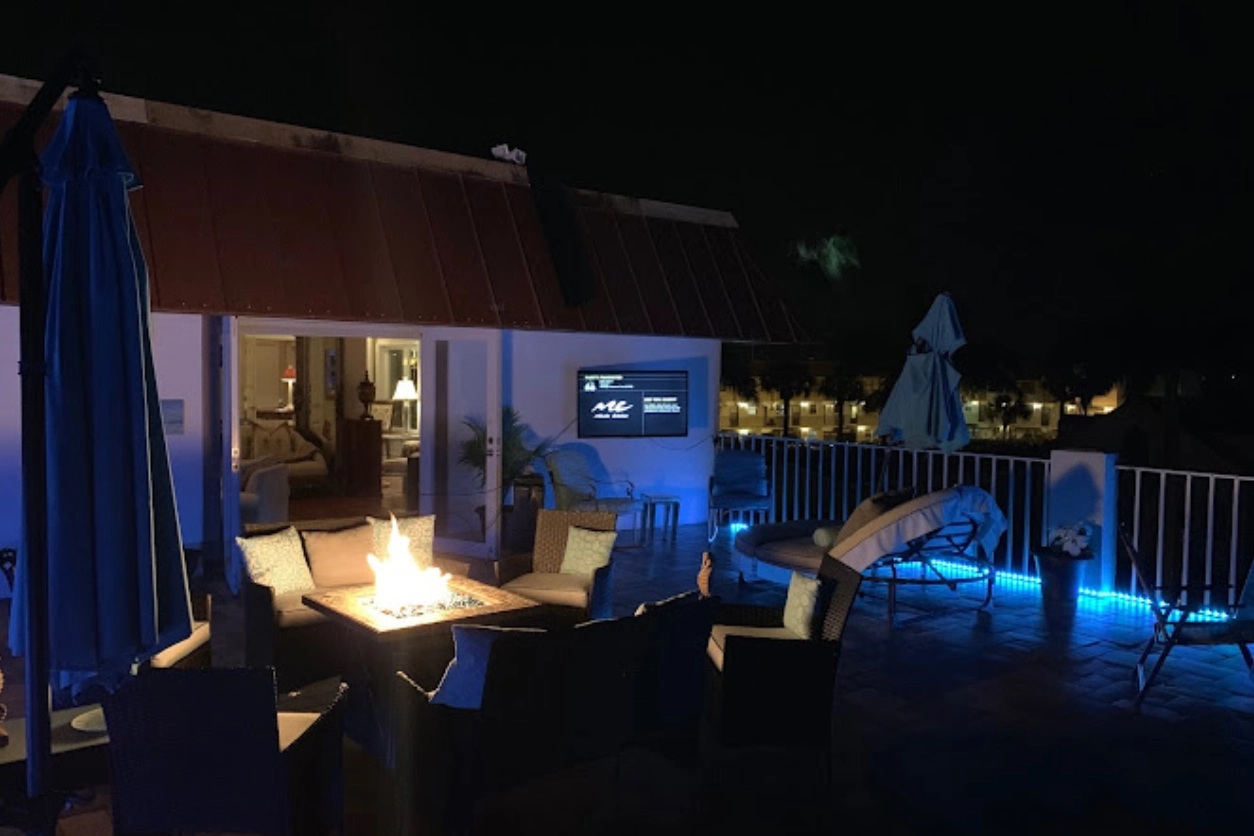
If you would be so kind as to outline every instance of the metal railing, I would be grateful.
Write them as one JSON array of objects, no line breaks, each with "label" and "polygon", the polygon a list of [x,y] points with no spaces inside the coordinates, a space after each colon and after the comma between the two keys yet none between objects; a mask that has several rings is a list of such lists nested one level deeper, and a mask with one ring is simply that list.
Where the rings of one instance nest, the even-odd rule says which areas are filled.
[{"label": "metal railing", "polygon": [[877,445],[723,433],[715,437],[718,449],[747,449],[764,455],[774,503],[769,517],[773,521],[819,518],[842,522],[863,499],[884,490],[913,486],[920,493],[942,490],[957,485],[972,485],[990,492],[1006,516],[1009,528],[992,559],[999,570],[1028,574],[1036,573],[1030,547],[1043,541],[1048,498],[1049,460],[1043,459],[963,452],[946,454],[935,451],[914,451]]},{"label": "metal railing", "polygon": [[[1138,553],[1154,568],[1154,586],[1187,585],[1205,587],[1203,605],[1221,607],[1235,605],[1239,570],[1245,569],[1254,546],[1254,477],[1118,465],[1118,520],[1129,530]],[[1117,566],[1116,587],[1139,595],[1130,566],[1121,561]]]}]

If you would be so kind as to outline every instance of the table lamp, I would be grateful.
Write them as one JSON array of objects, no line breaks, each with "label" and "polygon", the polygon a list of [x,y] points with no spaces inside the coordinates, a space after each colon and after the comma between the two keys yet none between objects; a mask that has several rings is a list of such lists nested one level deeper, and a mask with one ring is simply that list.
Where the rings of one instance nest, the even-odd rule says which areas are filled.
[{"label": "table lamp", "polygon": [[288,389],[287,408],[294,409],[293,396],[293,387],[297,376],[294,366],[289,365],[285,369],[281,378],[287,385]]},{"label": "table lamp", "polygon": [[401,401],[403,405],[403,426],[406,431],[411,430],[410,417],[410,403],[418,400],[418,394],[413,379],[403,378],[397,382],[393,397],[393,401]]}]

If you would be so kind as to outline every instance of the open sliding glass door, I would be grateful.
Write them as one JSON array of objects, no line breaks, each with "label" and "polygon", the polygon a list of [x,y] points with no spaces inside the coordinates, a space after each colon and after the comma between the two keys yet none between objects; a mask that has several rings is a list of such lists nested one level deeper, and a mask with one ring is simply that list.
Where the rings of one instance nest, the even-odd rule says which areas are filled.
[{"label": "open sliding glass door", "polygon": [[484,329],[424,328],[421,349],[421,513],[436,515],[436,551],[494,560],[500,553],[500,518],[503,498],[500,470],[501,393],[501,333]]},{"label": "open sliding glass door", "polygon": [[216,332],[219,369],[216,382],[218,407],[221,435],[221,495],[222,499],[221,516],[223,555],[227,583],[233,592],[237,592],[243,578],[243,567],[239,565],[235,545],[235,537],[241,533],[239,471],[241,456],[241,445],[239,427],[239,403],[237,382],[239,374],[238,332],[239,326],[237,317],[221,317]]}]

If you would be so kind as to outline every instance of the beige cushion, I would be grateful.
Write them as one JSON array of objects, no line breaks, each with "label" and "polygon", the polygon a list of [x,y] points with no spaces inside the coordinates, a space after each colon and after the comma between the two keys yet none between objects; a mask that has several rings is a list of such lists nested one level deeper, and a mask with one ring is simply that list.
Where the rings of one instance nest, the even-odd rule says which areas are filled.
[{"label": "beige cushion", "polygon": [[303,735],[320,717],[319,713],[305,712],[278,712],[277,717],[278,722],[279,744],[280,751],[285,751],[289,746]]},{"label": "beige cushion", "polygon": [[298,627],[322,622],[326,618],[321,614],[303,604],[301,600],[304,592],[294,592],[276,596],[274,600],[275,620],[276,626],[281,628]]},{"label": "beige cushion", "polygon": [[309,479],[325,477],[328,473],[326,465],[321,455],[316,455],[311,459],[286,462],[289,475],[294,478],[302,478]]},{"label": "beige cushion", "polygon": [[272,456],[281,460],[287,460],[293,456],[293,440],[294,434],[287,423],[256,422],[252,432],[251,457]]},{"label": "beige cushion", "polygon": [[592,583],[592,578],[588,576],[558,573],[530,573],[521,576],[503,585],[502,588],[541,603],[583,608],[588,608]]},{"label": "beige cushion", "polygon": [[318,531],[305,531],[301,532],[314,584],[320,588],[375,583],[374,574],[366,559],[373,547],[372,526],[363,524],[345,530],[332,532]]},{"label": "beige cushion", "polygon": [[803,640],[785,627],[759,627],[715,624],[712,629],[710,638],[707,644],[707,653],[718,669],[722,670],[727,636],[743,636],[772,639],[798,641]]},{"label": "beige cushion", "polygon": [[199,622],[194,622],[191,634],[188,638],[169,647],[152,657],[150,661],[152,668],[167,668],[173,666],[196,650],[208,643],[210,639],[210,626],[208,622]]}]

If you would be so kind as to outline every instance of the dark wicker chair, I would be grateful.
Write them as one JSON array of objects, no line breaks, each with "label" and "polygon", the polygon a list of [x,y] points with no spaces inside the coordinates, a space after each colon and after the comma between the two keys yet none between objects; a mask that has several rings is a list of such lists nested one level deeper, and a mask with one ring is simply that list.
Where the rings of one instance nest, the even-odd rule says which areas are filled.
[{"label": "dark wicker chair", "polygon": [[104,701],[112,769],[113,825],[117,834],[213,831],[267,834],[343,833],[342,734],[343,685],[327,709],[319,714],[278,714],[272,669],[225,669],[203,670],[152,669],[132,679]]},{"label": "dark wicker chair", "polygon": [[[720,741],[726,745],[804,745],[830,749],[835,678],[844,628],[862,580],[861,574],[834,559],[825,556],[818,573],[824,584],[825,609],[818,635],[810,640],[735,633],[736,627],[783,629],[783,609],[738,605],[720,605],[716,620],[716,635],[710,639],[713,646],[722,633],[721,646],[710,648],[709,713]],[[718,625],[733,628],[723,632]]]},{"label": "dark wicker chair", "polygon": [[[1219,622],[1190,620],[1196,611],[1202,608],[1204,594],[1210,587],[1181,585],[1159,587],[1154,585],[1150,568],[1145,567],[1125,528],[1121,526],[1119,532],[1119,544],[1131,563],[1143,593],[1150,602],[1155,619],[1154,630],[1137,661],[1134,671],[1137,689],[1134,705],[1138,710],[1174,646],[1211,646],[1226,645],[1238,647],[1249,672],[1254,677],[1254,657],[1247,645],[1254,643],[1254,565],[1249,569],[1239,600],[1229,613],[1231,620]],[[1147,673],[1146,666],[1152,652],[1160,644],[1159,653],[1151,669]]]}]

